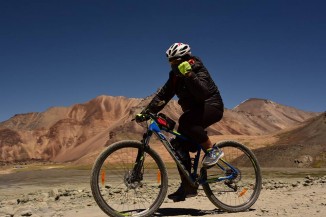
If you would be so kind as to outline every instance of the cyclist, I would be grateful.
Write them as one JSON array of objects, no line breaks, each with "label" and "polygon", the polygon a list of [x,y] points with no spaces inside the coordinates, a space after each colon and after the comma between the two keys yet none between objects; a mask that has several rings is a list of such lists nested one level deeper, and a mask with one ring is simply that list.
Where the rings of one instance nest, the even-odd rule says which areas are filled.
[{"label": "cyclist", "polygon": [[[178,102],[182,109],[183,113],[179,119],[179,123],[178,132],[192,139],[208,151],[203,160],[203,166],[210,166],[216,164],[219,159],[223,156],[223,152],[219,151],[215,149],[205,130],[209,126],[221,120],[224,110],[223,102],[219,91],[206,68],[198,57],[192,55],[190,45],[182,43],[174,43],[167,49],[166,54],[171,66],[171,70],[167,81],[144,110],[136,116],[140,117],[146,112],[158,113],[175,95],[179,98]],[[168,195],[168,198],[173,200],[174,202],[183,201],[188,197],[197,196],[197,187],[192,187],[178,168],[181,179],[181,185],[175,193]],[[185,144],[177,139],[171,143],[177,151],[182,162],[190,174],[191,166],[191,160],[189,151],[195,151],[191,144]]]}]

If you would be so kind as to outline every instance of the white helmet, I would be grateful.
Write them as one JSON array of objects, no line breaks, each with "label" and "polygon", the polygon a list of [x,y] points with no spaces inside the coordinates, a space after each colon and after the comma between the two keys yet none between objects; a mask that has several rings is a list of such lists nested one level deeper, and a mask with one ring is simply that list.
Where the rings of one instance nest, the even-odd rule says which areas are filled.
[{"label": "white helmet", "polygon": [[179,57],[181,57],[188,54],[191,54],[190,49],[191,49],[189,45],[188,44],[180,43],[174,43],[174,44],[170,46],[168,50],[167,49],[166,54],[169,59]]}]

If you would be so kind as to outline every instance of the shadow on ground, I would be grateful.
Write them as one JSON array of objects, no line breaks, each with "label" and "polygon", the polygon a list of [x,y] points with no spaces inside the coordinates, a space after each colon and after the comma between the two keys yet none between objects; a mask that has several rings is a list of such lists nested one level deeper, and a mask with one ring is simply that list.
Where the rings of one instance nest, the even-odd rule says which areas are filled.
[{"label": "shadow on ground", "polygon": [[[204,210],[189,208],[161,208],[153,215],[156,216],[180,216],[184,215],[191,216],[203,216],[217,214],[221,214],[226,213],[226,212],[219,209],[208,210]],[[249,209],[248,212],[255,211],[255,209]]]}]

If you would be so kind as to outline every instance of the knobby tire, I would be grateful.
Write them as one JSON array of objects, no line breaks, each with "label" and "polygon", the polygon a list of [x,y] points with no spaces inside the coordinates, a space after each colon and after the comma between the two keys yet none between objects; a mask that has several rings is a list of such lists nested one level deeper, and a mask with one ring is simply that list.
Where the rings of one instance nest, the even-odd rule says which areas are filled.
[{"label": "knobby tire", "polygon": [[[125,216],[136,216],[145,217],[152,216],[161,205],[163,202],[167,193],[168,183],[168,177],[166,168],[161,158],[153,149],[149,148],[145,149],[145,156],[143,180],[129,186],[126,182],[135,164],[136,158],[136,152],[144,146],[140,141],[126,140],[112,144],[99,155],[92,169],[91,176],[91,188],[93,196],[97,204],[104,212],[110,216],[118,217]],[[109,184],[105,184],[105,182],[112,182]]]},{"label": "knobby tire", "polygon": [[[240,143],[233,141],[225,141],[216,145],[224,151],[224,159],[229,163],[234,166],[240,171],[240,175],[233,180],[233,181],[207,182],[203,184],[203,189],[206,195],[213,204],[219,208],[227,212],[240,212],[248,210],[256,201],[259,197],[262,186],[262,177],[259,164],[253,152],[248,148]],[[215,165],[214,167],[208,169],[202,168],[201,172],[204,179],[209,179],[214,180],[214,177],[219,177],[229,175],[227,174],[217,174],[222,170]],[[236,190],[229,187],[237,185]],[[222,162],[221,165],[227,167]]]}]

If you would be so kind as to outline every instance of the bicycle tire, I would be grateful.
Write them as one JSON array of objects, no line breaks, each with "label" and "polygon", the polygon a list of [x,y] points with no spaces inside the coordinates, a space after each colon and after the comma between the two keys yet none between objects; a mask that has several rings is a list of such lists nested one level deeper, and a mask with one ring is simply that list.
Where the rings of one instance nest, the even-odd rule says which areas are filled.
[{"label": "bicycle tire", "polygon": [[[112,144],[99,155],[94,164],[92,170],[90,183],[93,196],[98,205],[107,215],[116,217],[125,216],[137,216],[144,217],[151,216],[160,206],[163,202],[167,193],[168,183],[168,177],[166,168],[162,160],[154,150],[149,148],[145,149],[144,171],[142,181],[133,183],[133,186],[126,182],[126,177],[128,177],[135,163],[136,158],[134,156],[143,145],[140,141],[126,140]],[[157,175],[157,183],[155,183],[155,175]]]},{"label": "bicycle tire", "polygon": [[[217,174],[226,172],[215,166],[211,168],[201,168],[201,174],[204,180],[206,180],[203,185],[203,189],[206,195],[215,206],[227,212],[239,212],[247,210],[256,202],[260,194],[262,186],[262,176],[259,164],[253,152],[248,148],[242,144],[234,141],[225,141],[216,145],[224,152],[224,156],[222,159],[234,166],[240,171],[239,176],[232,181],[210,182],[206,181],[212,177],[217,177],[226,176],[226,174]],[[218,160],[221,164],[222,160]]]}]

